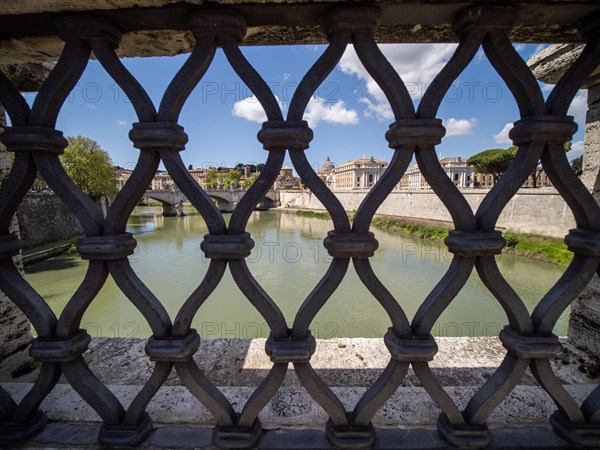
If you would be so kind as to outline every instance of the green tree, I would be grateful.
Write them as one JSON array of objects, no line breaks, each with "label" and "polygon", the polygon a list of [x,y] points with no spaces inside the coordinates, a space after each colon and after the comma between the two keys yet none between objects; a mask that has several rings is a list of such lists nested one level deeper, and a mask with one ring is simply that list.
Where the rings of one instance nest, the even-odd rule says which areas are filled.
[{"label": "green tree", "polygon": [[230,187],[232,182],[234,183],[236,187],[240,184],[239,183],[242,173],[241,171],[234,169],[233,169],[228,172],[227,177],[225,182],[226,184],[226,188]]},{"label": "green tree", "polygon": [[107,152],[102,149],[96,141],[85,137],[79,136],[75,137],[67,136],[68,145],[64,152],[60,157],[61,162],[66,172],[76,185],[78,186],[92,198],[97,199],[103,196],[114,197],[118,190],[116,176],[113,164]]},{"label": "green tree", "polygon": [[209,168],[206,174],[204,179],[205,185],[207,189],[216,189],[219,181],[218,174],[217,170],[214,168]]},{"label": "green tree", "polygon": [[468,165],[473,166],[477,172],[491,174],[494,178],[494,182],[497,182],[507,169],[514,158],[516,153],[516,147],[512,147],[508,149],[491,149],[480,152],[472,156],[466,161]]},{"label": "green tree", "polygon": [[581,155],[571,161],[571,165],[575,173],[580,177],[583,173],[583,155]]},{"label": "green tree", "polygon": [[259,175],[258,173],[254,173],[249,179],[245,179],[243,182],[243,186],[247,189],[251,187],[257,179],[258,179]]},{"label": "green tree", "polygon": [[[541,161],[538,161],[538,163],[532,171],[531,175],[532,181],[532,187],[535,188],[537,187],[543,172],[543,169],[541,165]],[[566,154],[570,151],[572,147],[572,141],[566,141],[563,146]],[[517,148],[513,146],[511,149],[515,149],[515,154],[516,152]]]}]

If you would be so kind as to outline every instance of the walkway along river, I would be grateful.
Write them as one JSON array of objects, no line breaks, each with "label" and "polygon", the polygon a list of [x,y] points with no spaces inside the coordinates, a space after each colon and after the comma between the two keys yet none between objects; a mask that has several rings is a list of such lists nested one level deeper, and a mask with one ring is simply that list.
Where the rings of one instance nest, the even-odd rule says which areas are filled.
[{"label": "walkway along river", "polygon": [[[330,259],[322,244],[323,237],[333,227],[330,221],[274,211],[256,212],[250,219],[248,227],[256,245],[247,261],[251,272],[279,306],[290,324],[303,301],[327,270]],[[207,229],[202,217],[194,210],[186,211],[186,217],[163,218],[159,207],[137,207],[130,219],[128,229],[137,238],[138,246],[129,260],[137,274],[163,303],[172,318],[189,295],[200,283],[208,267],[208,261],[200,250],[200,244]],[[428,294],[448,268],[451,258],[444,245],[374,229],[380,247],[371,261],[375,272],[411,318]],[[351,265],[344,281],[317,316],[311,327],[316,338],[347,337],[381,337],[391,323],[383,309],[362,284]],[[265,322],[237,287],[228,270],[223,281],[200,309],[192,324],[203,337],[267,337],[269,330]],[[495,336],[507,322],[504,312],[474,271],[468,282],[434,327],[434,334],[440,336]],[[92,336],[129,337],[148,337],[151,333],[148,324],[110,278],[84,315],[82,325]],[[27,266],[26,279],[46,300],[55,312],[59,313],[83,279],[88,264],[75,255],[64,255]],[[526,304],[530,311],[562,274],[565,268],[512,255],[497,256],[501,271]],[[554,332],[565,336],[567,327],[567,314],[563,314]]]}]

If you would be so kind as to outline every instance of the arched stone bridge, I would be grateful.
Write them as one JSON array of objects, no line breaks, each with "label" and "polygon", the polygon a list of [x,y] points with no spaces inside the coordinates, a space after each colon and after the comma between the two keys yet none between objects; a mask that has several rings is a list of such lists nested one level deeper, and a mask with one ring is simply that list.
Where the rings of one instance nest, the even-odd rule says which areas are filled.
[{"label": "arched stone bridge", "polygon": [[[188,200],[180,190],[149,190],[145,192],[143,197],[156,200],[162,204],[163,210],[163,216],[169,216],[184,215],[183,210],[183,202]],[[246,194],[247,190],[204,190],[209,195],[221,212],[232,212],[241,199]],[[279,191],[272,190],[268,192],[256,207],[259,210],[266,210],[280,205]]]}]

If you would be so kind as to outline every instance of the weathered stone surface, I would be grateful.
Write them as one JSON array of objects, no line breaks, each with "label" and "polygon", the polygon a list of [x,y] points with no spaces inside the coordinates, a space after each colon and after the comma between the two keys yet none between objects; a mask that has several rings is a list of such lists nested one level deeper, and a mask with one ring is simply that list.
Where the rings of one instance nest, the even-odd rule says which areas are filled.
[{"label": "weathered stone surface", "polygon": [[[590,283],[578,298],[573,303],[569,323],[569,339],[575,345],[590,352],[600,359],[600,279],[596,273]],[[583,168],[582,180],[591,191],[596,200],[600,205],[600,83],[588,89],[588,109],[586,121]]]},{"label": "weathered stone surface", "polygon": [[[317,350],[311,360],[312,367],[329,386],[348,387],[364,387],[373,384],[388,364],[390,357],[382,339],[347,338],[317,340]],[[255,387],[262,381],[272,367],[272,363],[265,352],[265,339],[220,339],[203,339],[194,359],[207,378],[219,386],[240,387]],[[461,338],[437,337],[439,351],[430,365],[439,382],[444,386],[482,386],[501,363],[507,351],[496,337]],[[154,365],[143,351],[147,340],[132,338],[94,338],[84,358],[97,377],[105,384],[132,385],[142,385],[151,375]],[[586,384],[594,381],[578,368],[594,363],[588,356],[565,342],[562,351],[552,362],[553,370],[564,384]],[[35,372],[13,379],[8,368],[0,370],[0,381],[33,382],[37,376]],[[291,365],[283,384],[287,387],[302,387]],[[420,387],[420,382],[410,368],[408,374],[402,384],[406,387]],[[182,385],[176,373],[172,371],[166,383],[167,386]],[[536,385],[533,377],[528,371],[521,381],[521,385]]]},{"label": "weathered stone surface", "polygon": [[[576,60],[583,50],[584,44],[556,44],[548,47],[531,57],[527,63],[536,78],[545,83],[552,84],[556,84],[566,71]],[[600,82],[600,65],[586,81],[582,87],[587,88]]]},{"label": "weathered stone surface", "polygon": [[[266,428],[285,426],[321,426],[327,419],[326,413],[310,396],[303,387],[282,387],[259,415],[260,420]],[[423,388],[400,387],[378,412],[372,422],[377,426],[418,425],[430,425],[435,423],[440,410]],[[157,424],[198,425],[214,425],[214,419],[208,410],[183,386],[167,386],[161,388],[146,410]],[[537,423],[546,421],[556,408],[555,404],[540,386],[517,386],[490,416],[490,423]],[[41,408],[51,420],[74,422],[96,422],[100,419],[95,411],[81,399],[69,385],[58,384],[42,404]],[[254,389],[249,387],[219,387],[236,411],[240,411]],[[362,387],[332,387],[333,391],[348,410],[352,410],[359,399],[367,390]],[[478,388],[472,387],[447,387],[446,390],[460,408],[464,408]],[[127,408],[141,387],[137,386],[108,385],[108,387]],[[582,402],[596,386],[592,384],[565,386],[567,390],[577,402]],[[31,384],[20,383],[5,383],[2,387],[17,401],[21,401]]]},{"label": "weathered stone surface", "polygon": [[586,118],[586,122],[584,142],[584,153],[582,181],[590,190],[598,202],[600,202],[600,83],[588,89],[588,110]]},{"label": "weathered stone surface", "polygon": [[37,92],[53,67],[53,64],[47,63],[26,63],[24,64],[20,64],[0,65],[0,69],[20,92]]},{"label": "weathered stone surface", "polygon": [[[56,61],[64,44],[55,36],[51,18],[46,17],[39,22],[41,26],[26,30],[29,19],[22,15],[50,13],[75,13],[83,11],[94,11],[116,22],[125,33],[118,52],[122,56],[163,56],[189,52],[193,42],[191,34],[182,30],[181,23],[177,26],[169,24],[169,14],[162,15],[163,23],[146,28],[138,22],[127,25],[128,18],[118,13],[129,8],[164,8],[161,12],[175,10],[174,17],[181,17],[176,10],[183,8],[194,9],[205,4],[200,0],[193,0],[185,3],[174,0],[80,1],[63,1],[47,2],[8,0],[0,4],[0,16],[22,21],[3,33],[0,27],[0,36],[3,40],[0,49],[0,64],[20,63],[34,61]],[[335,2],[331,0],[219,0],[210,3],[234,8],[245,15],[249,25],[245,45],[311,44],[326,43],[326,37],[320,26],[323,17]],[[381,8],[381,23],[376,36],[378,42],[447,42],[456,40],[451,26],[454,16],[469,3],[456,1],[440,2],[433,0],[417,0],[410,2],[392,2],[378,0],[374,2]],[[512,3],[520,7],[519,22],[511,32],[511,38],[516,42],[576,42],[581,41],[576,32],[576,25],[580,19],[592,13],[597,8],[593,1],[531,2],[520,0]]]},{"label": "weathered stone surface", "polygon": [[600,279],[597,274],[590,283],[582,293],[572,305],[571,313],[569,321],[569,328],[568,335],[571,343],[580,348],[588,351],[600,357]]},{"label": "weathered stone surface", "polygon": [[57,196],[52,193],[28,193],[17,209],[17,216],[21,232],[21,237],[24,242],[24,247],[27,248],[48,243],[49,242],[69,238],[83,233],[83,229],[76,217],[71,211]]},{"label": "weathered stone surface", "polygon": [[[600,279],[595,274],[593,279],[581,294],[572,304],[568,334],[571,343],[595,355],[600,359]],[[585,82],[583,87],[588,87],[588,108],[585,128],[583,170],[582,180],[600,204],[600,65]],[[554,45],[547,48],[529,60],[528,64],[537,78],[544,82],[555,84],[582,52],[583,45]]]}]

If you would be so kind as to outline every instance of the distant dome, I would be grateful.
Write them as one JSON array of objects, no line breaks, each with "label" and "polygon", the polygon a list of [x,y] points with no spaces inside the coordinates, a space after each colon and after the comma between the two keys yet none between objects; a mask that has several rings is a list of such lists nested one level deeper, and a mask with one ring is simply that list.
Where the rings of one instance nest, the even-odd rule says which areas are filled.
[{"label": "distant dome", "polygon": [[335,167],[335,166],[331,161],[329,156],[327,156],[327,157],[321,168],[321,172],[331,172]]}]

